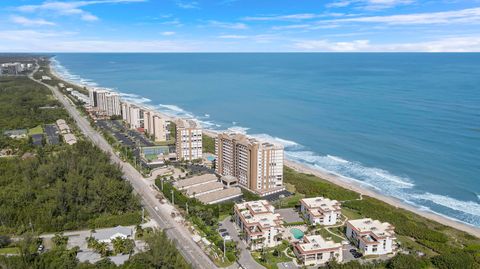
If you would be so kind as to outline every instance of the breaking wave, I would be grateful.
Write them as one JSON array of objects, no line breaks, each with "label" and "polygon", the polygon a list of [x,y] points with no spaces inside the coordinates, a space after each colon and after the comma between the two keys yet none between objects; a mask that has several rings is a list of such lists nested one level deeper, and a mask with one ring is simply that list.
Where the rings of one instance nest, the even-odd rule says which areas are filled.
[{"label": "breaking wave", "polygon": [[[480,226],[480,194],[475,193],[477,201],[463,201],[447,196],[416,190],[414,182],[406,176],[395,175],[388,171],[380,168],[365,166],[358,162],[348,160],[332,154],[320,155],[312,151],[297,142],[265,134],[251,134],[259,140],[283,145],[285,149],[285,158],[304,164],[321,171],[337,175],[346,181],[361,185],[382,194],[396,198],[423,211],[427,211],[458,221],[472,225]],[[172,117],[193,118],[202,124],[205,128],[220,131],[232,131],[247,134],[249,128],[240,126],[234,121],[223,126],[211,119],[210,114],[196,115],[178,106],[170,104],[164,104],[152,105],[150,99],[135,94],[119,92],[123,99],[152,108]],[[71,73],[53,58],[52,62],[55,70],[65,80],[87,86],[99,86],[94,82]],[[438,212],[438,206],[446,208],[457,213],[448,215]]]}]

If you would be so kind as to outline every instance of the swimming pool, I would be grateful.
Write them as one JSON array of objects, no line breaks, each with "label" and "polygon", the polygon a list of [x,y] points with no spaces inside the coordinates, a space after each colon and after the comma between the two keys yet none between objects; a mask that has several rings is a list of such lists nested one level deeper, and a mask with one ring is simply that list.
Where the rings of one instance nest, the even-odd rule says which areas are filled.
[{"label": "swimming pool", "polygon": [[299,229],[295,228],[292,228],[290,231],[296,240],[297,239],[302,239],[304,236],[304,232]]}]

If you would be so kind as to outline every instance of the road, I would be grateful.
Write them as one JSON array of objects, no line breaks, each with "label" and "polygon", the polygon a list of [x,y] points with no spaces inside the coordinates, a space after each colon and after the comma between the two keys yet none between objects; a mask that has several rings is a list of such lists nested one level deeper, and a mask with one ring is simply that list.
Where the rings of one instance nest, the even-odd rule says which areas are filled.
[{"label": "road", "polygon": [[223,228],[227,230],[233,241],[239,242],[238,243],[238,247],[240,251],[240,254],[238,262],[240,264],[245,268],[252,269],[265,269],[265,267],[257,263],[252,256],[247,248],[247,246],[245,242],[239,238],[238,233],[235,227],[235,224],[230,221],[230,217],[227,218],[221,222],[221,228]]},{"label": "road", "polygon": [[[132,185],[136,193],[140,196],[142,204],[147,210],[152,218],[158,223],[161,228],[165,230],[168,237],[175,242],[177,248],[189,263],[195,268],[205,269],[210,268],[218,268],[192,239],[190,234],[184,226],[175,222],[170,216],[171,210],[174,208],[168,204],[161,204],[155,196],[155,193],[147,181],[143,179],[142,175],[133,167],[128,163],[124,162],[114,153],[113,149],[103,137],[91,127],[87,119],[81,116],[78,111],[63,95],[57,88],[49,85],[33,78],[33,74],[39,69],[38,63],[35,71],[28,77],[38,83],[45,86],[51,90],[56,98],[61,102],[70,115],[75,121],[85,136],[92,140],[94,144],[104,151],[110,154],[112,162],[119,165],[123,172],[125,177]],[[156,206],[159,210],[155,210]]]}]

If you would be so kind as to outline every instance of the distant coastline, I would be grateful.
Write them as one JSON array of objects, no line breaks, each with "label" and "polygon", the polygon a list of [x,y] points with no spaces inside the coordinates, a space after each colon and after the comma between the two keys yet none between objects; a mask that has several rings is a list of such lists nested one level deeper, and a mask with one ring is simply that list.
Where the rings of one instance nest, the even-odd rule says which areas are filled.
[{"label": "distant coastline", "polygon": [[[375,198],[393,206],[407,210],[426,218],[468,233],[480,238],[480,228],[440,214],[431,210],[426,211],[405,203],[398,199],[393,197],[381,194],[377,192],[361,186],[357,183],[351,181],[344,177],[335,174],[322,171],[314,168],[306,164],[300,163],[293,160],[285,160],[284,165],[297,171],[308,174],[312,174],[320,178],[331,182],[344,188],[349,189],[358,193]],[[80,84],[76,81],[70,80],[61,76],[57,71],[51,60],[50,65],[50,72],[59,79],[81,87],[96,87],[97,85]],[[205,135],[212,136],[219,132],[218,130],[203,129]],[[179,117],[181,116],[168,115],[161,111],[158,112],[172,118]],[[138,103],[142,106],[146,106],[144,103]],[[130,100],[128,101],[134,103],[134,102]]]}]

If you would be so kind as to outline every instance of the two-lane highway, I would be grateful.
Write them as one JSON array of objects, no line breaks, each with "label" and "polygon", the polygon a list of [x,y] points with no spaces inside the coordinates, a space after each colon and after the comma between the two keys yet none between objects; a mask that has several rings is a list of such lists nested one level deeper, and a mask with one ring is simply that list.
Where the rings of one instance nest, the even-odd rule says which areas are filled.
[{"label": "two-lane highway", "polygon": [[195,268],[207,269],[212,268],[218,268],[192,239],[190,234],[184,226],[175,222],[170,215],[172,206],[168,204],[161,204],[155,196],[155,192],[151,188],[148,183],[137,170],[128,163],[124,162],[114,153],[113,149],[103,137],[96,131],[92,128],[86,118],[82,117],[79,112],[64,96],[56,87],[51,86],[33,78],[33,75],[29,75],[31,79],[49,88],[57,98],[63,105],[85,136],[89,138],[101,149],[111,155],[111,160],[120,166],[126,179],[131,183],[136,193],[138,193],[144,206],[148,211],[150,215],[166,232],[169,238],[175,242],[176,246],[189,263]]}]

